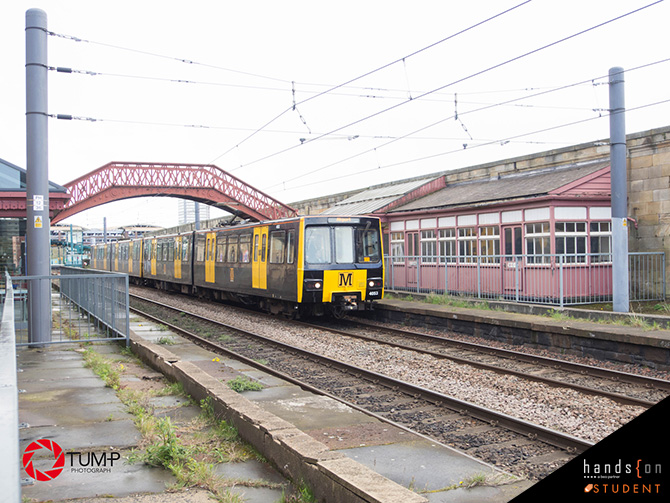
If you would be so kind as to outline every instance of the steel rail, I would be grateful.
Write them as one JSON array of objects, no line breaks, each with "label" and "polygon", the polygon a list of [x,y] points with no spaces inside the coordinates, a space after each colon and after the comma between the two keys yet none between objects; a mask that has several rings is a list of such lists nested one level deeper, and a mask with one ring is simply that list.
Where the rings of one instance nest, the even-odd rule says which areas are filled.
[{"label": "steel rail", "polygon": [[[279,342],[264,336],[236,327],[212,320],[206,317],[135,295],[130,297],[174,311],[238,332],[299,355],[312,361],[321,362],[327,366],[333,367],[357,377],[363,378],[376,384],[382,383],[393,390],[401,390],[412,397],[421,398],[434,404],[442,404],[447,408],[462,414],[466,414],[495,426],[499,426],[534,440],[538,440],[573,453],[580,453],[593,446],[591,442],[547,428],[483,407],[408,383],[293,346]],[[133,311],[145,316],[216,350],[221,350],[230,355],[241,359],[247,363],[267,371],[274,375],[279,375],[278,371],[255,361],[174,325],[131,307]],[[302,386],[306,386],[302,381],[290,377],[290,381]],[[340,402],[344,402],[341,398],[329,395]],[[318,393],[324,394],[323,390]]]},{"label": "steel rail", "polygon": [[[521,378],[543,383],[556,387],[570,388],[590,395],[601,396],[608,398],[623,404],[649,408],[657,403],[621,394],[546,377],[482,362],[401,343],[388,341],[346,330],[337,329],[317,324],[293,321],[297,324],[363,340],[387,345],[401,349],[417,352],[486,370],[493,371],[500,374],[513,375]],[[424,338],[431,341],[451,345],[480,353],[501,357],[538,365],[549,366],[553,369],[566,371],[623,382],[639,385],[643,384],[647,387],[657,387],[660,380],[670,392],[670,382],[651,378],[652,382],[648,384],[645,377],[605,369],[567,362],[565,366],[557,366],[552,363],[562,361],[544,357],[538,356],[450,339],[418,332],[413,332],[355,321],[360,324],[373,329],[392,332],[416,338]],[[621,375],[642,379],[643,381],[628,382],[620,378]],[[593,373],[583,370],[593,368],[599,372]]]}]

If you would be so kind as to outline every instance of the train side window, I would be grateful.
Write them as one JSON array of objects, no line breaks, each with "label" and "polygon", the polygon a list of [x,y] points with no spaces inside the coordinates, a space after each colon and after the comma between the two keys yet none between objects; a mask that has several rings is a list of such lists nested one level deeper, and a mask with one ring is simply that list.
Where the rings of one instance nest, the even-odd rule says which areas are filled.
[{"label": "train side window", "polygon": [[290,230],[287,237],[286,256],[286,263],[290,264],[294,264],[295,252],[295,231]]},{"label": "train side window", "polygon": [[266,260],[267,246],[267,235],[264,234],[262,237],[261,257],[261,262],[265,262]]},{"label": "train side window", "polygon": [[254,250],[253,261],[256,262],[258,261],[259,245],[259,235],[255,235],[254,240]]},{"label": "train side window", "polygon": [[205,242],[204,237],[201,239],[197,239],[196,244],[196,261],[199,262],[204,262],[205,258]]},{"label": "train side window", "polygon": [[228,244],[228,262],[237,262],[238,239],[238,236],[230,236]]},{"label": "train side window", "polygon": [[217,235],[217,245],[216,262],[223,262],[226,260],[227,252],[227,239],[225,235]]},{"label": "train side window", "polygon": [[184,262],[188,262],[189,260],[190,239],[191,238],[184,237],[182,243],[183,243],[182,254],[182,261]]},{"label": "train side window", "polygon": [[269,262],[272,264],[279,264],[284,262],[284,256],[286,236],[286,231],[274,231],[270,233],[270,253]]},{"label": "train side window", "polygon": [[166,243],[167,253],[167,260],[171,263],[174,259],[174,241]]},{"label": "train side window", "polygon": [[251,238],[251,234],[244,234],[240,236],[239,245],[239,258],[242,263],[250,263],[250,252]]}]

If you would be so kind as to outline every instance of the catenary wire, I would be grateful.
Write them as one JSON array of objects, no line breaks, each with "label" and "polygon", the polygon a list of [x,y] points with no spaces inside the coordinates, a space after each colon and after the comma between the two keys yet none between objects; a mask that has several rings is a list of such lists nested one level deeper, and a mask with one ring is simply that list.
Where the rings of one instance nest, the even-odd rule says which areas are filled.
[{"label": "catenary wire", "polygon": [[[235,168],[235,170],[247,167],[290,151],[312,142],[320,140],[324,137],[338,132],[342,130],[396,109],[408,103],[413,103],[429,95],[486,73],[559,44],[567,41],[584,34],[641,11],[662,2],[664,0],[658,0],[649,4],[613,18],[550,43],[521,54],[452,82],[426,92],[411,99],[405,100],[397,104],[361,118],[342,126],[336,128],[326,133],[309,139],[305,141],[259,158]],[[215,158],[213,162],[224,155]]]},{"label": "catenary wire", "polygon": [[[307,102],[327,94],[373,74],[391,66],[399,63],[409,58],[443,43],[510,12],[524,5],[528,4],[531,0],[527,0],[508,9],[483,20],[460,31],[422,48],[412,53],[354,78],[332,87],[315,95],[298,102],[297,105],[301,105]],[[211,164],[246,142],[288,112],[294,110],[292,105],[265,123],[254,132],[209,162]]]},{"label": "catenary wire", "polygon": [[[324,180],[319,180],[288,188],[285,188],[281,191],[293,190],[323,183],[326,183],[366,173],[413,163],[462,152],[463,148],[459,148],[439,153],[389,164],[383,166],[379,165],[373,168],[362,170],[358,170],[354,173],[342,175]],[[507,142],[513,142],[521,138],[555,130],[605,118],[607,116],[598,116],[553,126],[492,141],[488,141],[468,147],[469,150],[476,148]],[[670,99],[667,99],[631,108],[626,110],[626,112],[631,112],[651,107],[670,103]],[[285,185],[286,181],[262,190],[268,190],[279,185]]]}]

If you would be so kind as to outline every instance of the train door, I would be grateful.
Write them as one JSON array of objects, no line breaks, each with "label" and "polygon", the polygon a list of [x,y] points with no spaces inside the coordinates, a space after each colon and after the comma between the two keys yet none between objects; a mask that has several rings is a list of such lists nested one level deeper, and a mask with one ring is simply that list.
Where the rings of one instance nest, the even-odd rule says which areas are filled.
[{"label": "train door", "polygon": [[408,286],[417,287],[418,273],[418,264],[420,252],[418,232],[406,232],[407,240],[407,256],[406,279]]},{"label": "train door", "polygon": [[216,233],[207,233],[206,237],[205,260],[205,281],[209,283],[215,283],[215,259],[216,237]]},{"label": "train door", "polygon": [[252,267],[252,288],[267,289],[267,262],[268,226],[258,227],[254,229]]},{"label": "train door", "polygon": [[152,240],[151,238],[151,275],[155,277],[157,273],[157,239],[153,238]]},{"label": "train door", "polygon": [[519,224],[515,226],[504,226],[502,230],[503,232],[503,239],[502,248],[504,252],[502,268],[503,280],[503,287],[506,292],[521,291],[523,283],[522,272],[523,272],[522,261],[523,249],[522,228]]},{"label": "train door", "polygon": [[174,245],[174,279],[182,279],[182,238],[183,237],[179,236],[175,238]]}]

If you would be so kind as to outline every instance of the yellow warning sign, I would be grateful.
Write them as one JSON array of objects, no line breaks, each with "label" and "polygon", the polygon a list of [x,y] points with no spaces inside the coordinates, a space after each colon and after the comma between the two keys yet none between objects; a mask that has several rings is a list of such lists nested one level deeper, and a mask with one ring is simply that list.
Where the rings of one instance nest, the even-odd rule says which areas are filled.
[{"label": "yellow warning sign", "polygon": [[34,228],[42,228],[43,226],[42,217],[40,216],[35,216],[34,219]]}]

